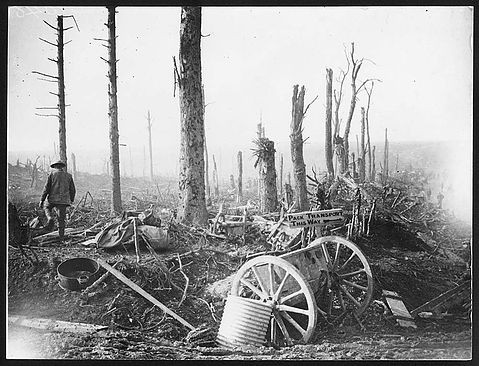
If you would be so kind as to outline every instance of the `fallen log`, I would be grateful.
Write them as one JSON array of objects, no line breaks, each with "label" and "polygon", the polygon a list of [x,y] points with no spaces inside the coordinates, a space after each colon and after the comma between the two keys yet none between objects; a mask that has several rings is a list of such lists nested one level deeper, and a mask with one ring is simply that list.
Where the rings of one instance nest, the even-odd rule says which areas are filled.
[{"label": "fallen log", "polygon": [[76,323],[56,320],[52,319],[38,318],[29,318],[22,316],[8,316],[8,322],[13,325],[39,329],[51,331],[68,332],[75,333],[87,333],[100,331],[108,328],[108,326],[96,325],[84,323]]},{"label": "fallen log", "polygon": [[115,269],[103,260],[98,257],[97,262],[121,281],[128,286],[148,300],[158,307],[166,313],[174,318],[184,325],[192,330],[196,328],[182,318],[152,296],[132,281],[125,276],[119,271]]}]

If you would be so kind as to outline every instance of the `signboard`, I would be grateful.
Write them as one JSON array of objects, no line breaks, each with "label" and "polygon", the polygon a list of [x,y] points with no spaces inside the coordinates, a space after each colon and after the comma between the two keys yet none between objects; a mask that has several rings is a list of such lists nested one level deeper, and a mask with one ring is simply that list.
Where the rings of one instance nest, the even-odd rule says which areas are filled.
[{"label": "signboard", "polygon": [[343,222],[343,213],[341,208],[337,208],[339,209],[335,209],[316,211],[312,211],[302,212],[287,214],[286,217],[288,223],[291,228],[298,228],[318,226],[323,226],[333,224],[339,224]]}]

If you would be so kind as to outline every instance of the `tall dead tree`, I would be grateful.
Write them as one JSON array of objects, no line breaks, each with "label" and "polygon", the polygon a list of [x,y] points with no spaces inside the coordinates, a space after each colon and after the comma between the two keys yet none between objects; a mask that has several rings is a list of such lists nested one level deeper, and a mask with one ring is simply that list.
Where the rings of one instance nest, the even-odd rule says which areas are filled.
[{"label": "tall dead tree", "polygon": [[295,196],[296,206],[299,211],[305,211],[309,209],[309,203],[307,198],[306,175],[306,169],[303,154],[303,147],[304,141],[302,136],[303,128],[303,121],[307,111],[312,103],[318,98],[316,97],[305,109],[304,106],[305,89],[303,85],[298,94],[298,85],[293,85],[292,110],[292,117],[290,126],[291,132],[290,136],[291,144],[291,154],[294,172],[295,189]]},{"label": "tall dead tree", "polygon": [[179,203],[177,216],[179,221],[200,225],[206,224],[207,220],[205,193],[204,140],[204,125],[201,66],[201,7],[181,7],[180,33],[179,68],[175,67],[176,82],[179,88],[181,135],[179,184]]},{"label": "tall dead tree", "polygon": [[219,190],[218,173],[217,166],[214,154],[213,153],[212,159],[213,157],[213,177],[214,195],[215,197],[219,197]]},{"label": "tall dead tree", "polygon": [[367,140],[368,161],[367,178],[370,181],[374,181],[374,178],[372,174],[372,161],[371,150],[370,139],[369,118],[369,112],[371,97],[373,91],[374,85],[374,81],[372,81],[371,84],[371,88],[369,89],[365,88],[365,90],[368,95],[368,99],[365,117],[366,122]]},{"label": "tall dead tree", "polygon": [[[262,161],[259,161],[258,170],[258,197],[261,201],[261,193],[263,189],[261,185],[262,183],[261,175],[262,167]],[[257,139],[260,139],[264,137],[264,129],[262,125],[262,115],[260,112],[260,122],[261,123],[257,124]]]},{"label": "tall dead tree", "polygon": [[256,146],[253,150],[253,156],[258,157],[253,167],[257,168],[261,161],[261,170],[260,170],[262,185],[261,183],[262,190],[260,196],[260,208],[261,212],[273,212],[277,210],[278,202],[276,180],[275,155],[274,142],[266,138],[263,137],[254,141]]},{"label": "tall dead tree", "polygon": [[389,145],[387,133],[387,127],[385,130],[385,136],[384,153],[383,170],[382,174],[383,180],[383,184],[386,184],[388,179],[388,171],[389,151]]},{"label": "tall dead tree", "polygon": [[[66,31],[73,28],[73,27],[64,28],[63,23],[64,18],[73,18],[73,19],[79,32],[79,29],[74,16],[67,16],[61,15],[57,17],[57,25],[56,27],[45,21],[43,22],[57,32],[57,42],[55,43],[39,38],[42,41],[57,48],[57,59],[47,58],[51,61],[57,64],[57,76],[47,74],[35,71],[31,72],[47,78],[45,79],[41,78],[40,80],[57,83],[58,87],[58,93],[49,92],[49,93],[58,97],[58,103],[56,107],[38,107],[37,110],[58,110],[58,114],[46,114],[36,113],[36,115],[46,117],[58,117],[59,125],[59,158],[66,164],[65,169],[67,169],[67,160],[66,133],[66,113],[65,92],[64,58],[64,46],[70,42],[64,42],[64,31]],[[54,145],[56,156],[56,146]]]},{"label": "tall dead tree", "polygon": [[[345,158],[345,153],[344,149],[343,138],[339,136],[340,126],[339,111],[342,99],[343,91],[342,93],[344,82],[349,71],[350,66],[348,61],[348,67],[346,71],[340,70],[339,76],[337,80],[339,83],[339,89],[334,91],[334,101],[335,105],[334,114],[334,130],[333,134],[334,152],[340,164],[340,170],[343,174],[343,169],[346,165]],[[336,166],[335,172],[338,173],[338,170]]]},{"label": "tall dead tree", "polygon": [[149,152],[150,172],[149,177],[152,182],[153,180],[154,174],[153,170],[152,147],[152,143],[151,126],[152,128],[151,121],[151,117],[150,112],[148,109],[147,116],[147,125],[149,141]]},{"label": "tall dead tree", "polygon": [[108,32],[108,60],[106,61],[109,67],[108,76],[109,82],[108,86],[109,104],[109,126],[110,148],[110,165],[112,181],[112,203],[111,210],[118,213],[122,211],[120,176],[119,139],[118,118],[117,87],[117,72],[116,65],[117,61],[116,54],[116,37],[115,6],[108,6],[108,19],[107,24]]},{"label": "tall dead tree", "polygon": [[[207,204],[211,204],[211,191],[209,177],[209,160],[207,147],[206,136],[206,128],[205,126],[204,147],[205,171],[205,184],[206,198]],[[205,114],[206,110],[206,106],[204,90],[204,86],[202,84],[202,91],[203,109],[203,113],[205,124],[206,122]]]},{"label": "tall dead tree", "polygon": [[359,167],[359,174],[360,182],[364,183],[366,175],[365,162],[366,155],[365,142],[365,111],[364,107],[361,107],[361,145],[360,147],[361,159]]},{"label": "tall dead tree", "polygon": [[372,159],[371,176],[371,181],[374,182],[376,177],[376,173],[375,158],[375,146],[373,146],[372,155]]},{"label": "tall dead tree", "polygon": [[242,152],[238,150],[237,159],[237,167],[238,171],[237,182],[237,190],[236,201],[239,205],[242,202],[243,198],[243,171],[242,156]]},{"label": "tall dead tree", "polygon": [[284,165],[283,158],[283,154],[281,154],[280,159],[280,166],[279,183],[279,197],[283,197],[283,175]]},{"label": "tall dead tree", "polygon": [[361,90],[368,82],[374,79],[367,79],[361,83],[358,88],[356,85],[358,74],[364,60],[364,58],[360,59],[356,59],[354,55],[354,41],[351,45],[351,49],[349,55],[346,56],[348,64],[348,71],[352,64],[351,77],[351,98],[350,105],[343,136],[342,141],[344,148],[344,159],[341,160],[342,162],[341,172],[343,173],[348,170],[349,162],[349,136],[351,125],[351,123],[354,113],[358,94]]},{"label": "tall dead tree", "polygon": [[325,134],[325,153],[326,163],[328,174],[330,180],[334,178],[333,154],[332,141],[332,89],[333,69],[326,69],[326,111]]}]

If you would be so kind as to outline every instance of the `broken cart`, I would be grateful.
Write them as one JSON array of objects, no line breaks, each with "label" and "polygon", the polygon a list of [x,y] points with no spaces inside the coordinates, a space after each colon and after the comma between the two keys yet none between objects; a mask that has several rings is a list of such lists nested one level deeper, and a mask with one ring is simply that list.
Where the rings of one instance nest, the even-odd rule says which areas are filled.
[{"label": "broken cart", "polygon": [[[246,262],[239,270],[233,280],[231,294],[228,298],[218,336],[218,342],[225,346],[237,344],[251,344],[260,345],[264,343],[282,346],[308,342],[312,336],[317,324],[318,314],[327,322],[331,324],[339,323],[348,313],[357,318],[362,314],[369,305],[373,292],[373,280],[371,270],[366,258],[356,244],[339,236],[325,236],[315,239],[303,248],[278,255],[261,255]],[[318,220],[304,220],[298,225],[298,214],[289,218],[289,226],[320,227],[332,223],[335,218],[331,218],[331,210],[343,217],[340,209],[300,213],[300,219],[314,217]]]}]

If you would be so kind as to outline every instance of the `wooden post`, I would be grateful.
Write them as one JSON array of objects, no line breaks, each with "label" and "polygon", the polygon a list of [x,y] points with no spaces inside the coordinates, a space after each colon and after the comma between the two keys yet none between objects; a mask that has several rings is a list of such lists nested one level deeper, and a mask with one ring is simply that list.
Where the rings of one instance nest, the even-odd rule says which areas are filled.
[{"label": "wooden post", "polygon": [[108,45],[109,61],[108,59],[109,69],[108,76],[109,82],[108,86],[109,104],[109,125],[110,147],[110,164],[112,180],[112,200],[111,211],[113,212],[120,213],[122,209],[121,197],[120,178],[119,138],[118,121],[117,87],[117,76],[116,65],[117,61],[116,56],[116,43],[115,6],[108,6],[108,20],[107,24],[108,30]]},{"label": "wooden post", "polygon": [[325,156],[329,179],[331,181],[334,177],[333,157],[332,140],[332,89],[333,69],[326,69],[326,111],[325,134]]},{"label": "wooden post", "polygon": [[67,171],[66,126],[65,96],[64,71],[64,59],[63,50],[64,46],[63,39],[63,16],[57,16],[58,40],[57,44],[58,50],[57,66],[58,68],[58,91],[59,105],[58,104],[59,111],[59,152],[60,158],[65,164],[65,171]]},{"label": "wooden post", "polygon": [[242,202],[243,198],[243,188],[242,190],[243,184],[243,173],[242,156],[242,152],[238,150],[237,159],[237,167],[238,171],[237,184],[237,192],[236,201],[239,205]]},{"label": "wooden post", "polygon": [[148,109],[147,116],[147,122],[148,122],[147,126],[149,139],[149,155],[150,169],[150,173],[149,175],[150,181],[153,181],[154,173],[153,169],[152,150],[152,146],[151,127],[152,127],[151,122],[151,117],[150,112]]}]

